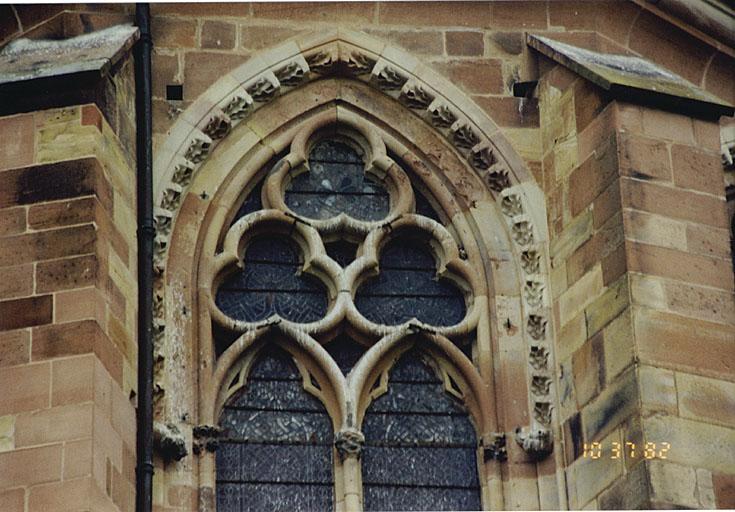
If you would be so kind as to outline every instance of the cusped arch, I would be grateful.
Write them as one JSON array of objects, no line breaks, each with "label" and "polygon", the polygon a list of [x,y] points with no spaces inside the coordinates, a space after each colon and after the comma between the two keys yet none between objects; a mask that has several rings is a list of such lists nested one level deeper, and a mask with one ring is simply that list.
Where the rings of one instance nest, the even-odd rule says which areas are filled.
[{"label": "cusped arch", "polygon": [[[299,37],[258,55],[219,80],[180,116],[160,149],[155,164],[157,294],[156,298],[157,343],[165,353],[184,340],[212,340],[211,326],[196,314],[180,315],[181,310],[200,313],[211,300],[215,253],[221,249],[225,231],[246,188],[262,177],[278,155],[300,143],[297,134],[332,124],[366,126],[369,137],[379,136],[387,147],[386,157],[394,155],[413,172],[449,219],[448,230],[470,262],[476,262],[484,275],[468,277],[486,283],[474,298],[474,307],[490,309],[492,321],[473,319],[478,336],[489,340],[479,357],[479,375],[485,391],[477,394],[490,405],[502,394],[502,365],[494,355],[509,350],[528,363],[526,386],[530,422],[550,429],[554,399],[548,387],[537,392],[530,383],[538,376],[550,380],[553,367],[551,355],[545,213],[542,193],[522,161],[490,118],[455,86],[407,53],[357,32],[341,30]],[[216,360],[205,343],[194,345],[191,366],[199,369],[198,422],[210,421],[215,415],[207,401],[217,396],[233,359],[227,353]],[[492,414],[483,420],[483,432],[515,429]],[[250,330],[228,349],[248,343],[261,335]],[[462,263],[451,263],[458,272]]]}]

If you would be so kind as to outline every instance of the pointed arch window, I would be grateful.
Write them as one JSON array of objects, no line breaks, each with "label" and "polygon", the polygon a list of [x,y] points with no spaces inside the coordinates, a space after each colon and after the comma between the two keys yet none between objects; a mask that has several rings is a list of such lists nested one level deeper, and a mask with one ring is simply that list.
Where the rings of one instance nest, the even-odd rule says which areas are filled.
[{"label": "pointed arch window", "polygon": [[[478,459],[482,403],[472,395],[471,379],[480,379],[472,364],[476,314],[473,271],[451,227],[439,222],[444,216],[430,195],[417,189],[418,177],[379,141],[352,127],[329,126],[295,137],[289,153],[280,155],[250,188],[229,225],[216,264],[211,311],[218,355],[237,343],[251,345],[229,371],[220,399],[221,444],[216,456],[216,500],[219,512],[254,510],[472,510],[481,509],[482,466]],[[461,362],[460,367],[436,349],[437,345]]]}]

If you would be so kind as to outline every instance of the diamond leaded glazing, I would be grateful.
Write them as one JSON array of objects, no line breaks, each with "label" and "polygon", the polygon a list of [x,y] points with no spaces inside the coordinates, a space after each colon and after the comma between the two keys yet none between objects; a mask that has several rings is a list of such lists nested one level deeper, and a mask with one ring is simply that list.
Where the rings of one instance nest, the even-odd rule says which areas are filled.
[{"label": "diamond leaded glazing", "polygon": [[240,321],[253,322],[263,320],[276,314],[289,320],[300,323],[314,322],[325,315],[329,305],[325,288],[316,278],[300,272],[300,255],[294,244],[284,237],[262,237],[254,240],[245,251],[243,269],[230,276],[217,291],[216,304],[227,315]]},{"label": "diamond leaded glazing", "polygon": [[312,219],[327,219],[344,212],[356,219],[368,221],[380,220],[388,214],[390,206],[390,199],[387,191],[370,176],[365,173],[363,160],[354,148],[342,142],[334,140],[324,140],[317,143],[312,150],[309,157],[309,171],[298,175],[289,185],[285,194],[285,203],[296,213]]},{"label": "diamond leaded glazing", "polygon": [[359,288],[355,298],[355,303],[358,309],[365,317],[374,322],[385,325],[397,325],[414,318],[428,324],[442,326],[454,325],[460,322],[465,314],[465,302],[461,291],[447,281],[436,278],[436,264],[427,247],[420,243],[399,239],[391,240],[381,251],[379,276],[369,280]]},{"label": "diamond leaded glazing", "polygon": [[320,510],[332,510],[333,504],[332,424],[321,403],[303,389],[301,377],[290,356],[280,349],[269,347],[264,350],[252,369],[246,386],[228,401],[221,416],[221,425],[224,431],[223,438],[217,453],[217,512]]},{"label": "diamond leaded glazing", "polygon": [[417,351],[412,350],[402,356],[391,371],[387,393],[374,400],[368,409],[363,424],[363,431],[366,441],[362,462],[365,511],[419,510],[481,510],[476,454],[477,444],[475,430],[464,407],[444,391],[442,384]]}]

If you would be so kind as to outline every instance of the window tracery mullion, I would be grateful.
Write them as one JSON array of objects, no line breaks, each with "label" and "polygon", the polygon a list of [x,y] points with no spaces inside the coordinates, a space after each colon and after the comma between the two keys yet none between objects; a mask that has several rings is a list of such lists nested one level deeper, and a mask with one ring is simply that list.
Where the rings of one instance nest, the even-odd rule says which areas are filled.
[{"label": "window tracery mullion", "polygon": [[[410,181],[401,168],[385,156],[385,145],[372,149],[373,163],[380,162],[384,171],[384,183],[391,183],[390,193],[399,195],[396,201],[390,194],[390,209],[381,220],[358,220],[337,209],[331,217],[313,219],[292,211],[293,202],[288,204],[288,187],[298,181],[299,173],[292,173],[291,162],[303,160],[303,155],[289,156],[280,160],[263,182],[261,201],[246,199],[225,238],[222,252],[216,256],[216,276],[234,266],[244,268],[265,282],[252,287],[246,277],[229,283],[217,276],[213,288],[218,292],[209,304],[213,320],[244,334],[254,329],[279,327],[308,336],[320,336],[333,330],[339,322],[346,321],[369,339],[376,340],[392,333],[398,334],[396,342],[417,328],[452,336],[467,335],[478,325],[480,312],[474,305],[476,278],[457,243],[445,228],[435,220],[424,215],[412,213],[417,203]],[[397,284],[404,289],[413,284],[409,274],[416,273],[428,277],[431,292],[397,295],[403,299],[460,300],[464,311],[447,325],[433,325],[438,317],[427,316],[421,321],[392,326],[368,321],[355,306],[355,293],[371,272],[387,274],[407,272],[404,282]],[[284,289],[268,286],[276,280],[258,274],[258,266],[293,270],[293,275],[284,281],[289,282],[307,272],[317,277],[329,291],[329,308],[324,317],[306,323],[277,314],[237,319],[230,318],[221,308],[220,293],[301,293],[300,285]],[[406,236],[430,241],[431,262],[417,265],[381,262],[381,252],[393,241],[398,244]],[[339,479],[343,484],[347,509],[362,502],[360,464],[347,455],[335,466],[341,473]],[[335,433],[339,441],[361,433],[355,426],[360,392],[345,383],[336,383],[343,387],[344,414],[341,426]],[[293,240],[303,253],[301,258],[290,257],[283,261],[258,252],[258,237],[266,241],[276,234]],[[361,240],[354,259],[342,266],[325,251],[324,236],[332,240],[346,234],[352,240]],[[447,449],[461,448],[476,452],[476,442],[470,446],[447,445]],[[472,362],[457,348],[454,357],[464,358],[473,372]],[[423,213],[431,213],[431,208],[425,200],[419,204]],[[373,293],[376,299],[390,298],[393,293],[388,289],[387,294]],[[369,194],[357,193],[355,197],[379,195],[368,189]],[[311,190],[328,198],[330,192]],[[440,315],[443,307],[432,306]],[[341,454],[344,445],[337,445]],[[478,429],[477,437],[485,433]],[[437,274],[442,281],[435,281]]]}]

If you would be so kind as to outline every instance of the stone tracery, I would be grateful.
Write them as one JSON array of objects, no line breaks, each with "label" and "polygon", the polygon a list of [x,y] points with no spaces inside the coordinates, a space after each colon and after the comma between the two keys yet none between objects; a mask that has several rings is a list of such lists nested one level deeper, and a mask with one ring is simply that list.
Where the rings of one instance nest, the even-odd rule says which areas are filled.
[{"label": "stone tracery", "polygon": [[[162,208],[156,213],[159,229],[157,271],[164,276],[169,242],[183,198],[202,167],[241,122],[291,89],[325,77],[349,76],[403,103],[443,136],[499,200],[512,196],[503,210],[525,284],[529,283],[520,331],[527,340],[530,391],[533,377],[549,375],[547,302],[543,292],[545,276],[544,233],[530,195],[518,179],[519,164],[494,126],[469,105],[455,103],[457,95],[447,96],[448,85],[412,69],[417,65],[395,60],[395,50],[373,47],[346,42],[352,38],[341,34],[337,38],[319,37],[320,41],[289,46],[295,57],[283,58],[284,52],[263,67],[268,58],[254,59],[233,75],[239,83],[226,76],[227,87],[205,93],[202,101],[188,109],[172,132],[172,151],[163,153],[159,165],[172,180],[157,187]],[[306,160],[307,131],[304,137],[295,136],[291,145],[292,159],[284,158],[263,185],[263,207],[280,212],[258,214],[232,239],[241,238],[244,232],[257,233],[259,228],[293,234],[303,254],[304,271],[324,278],[332,304],[326,317],[297,329],[282,321],[264,320],[259,333],[212,308],[212,318],[243,335],[222,355],[209,382],[222,382],[238,355],[268,332],[284,333],[322,365],[329,358],[323,348],[310,337],[332,336],[335,326],[345,319],[361,337],[391,339],[394,344],[417,333],[467,361],[465,356],[447,337],[466,336],[479,319],[477,308],[470,300],[464,320],[455,326],[441,327],[413,324],[393,328],[368,322],[347,298],[362,275],[379,266],[381,246],[403,229],[438,239],[438,272],[454,276],[479,298],[487,295],[483,279],[465,263],[468,258],[477,265],[477,249],[466,245],[464,234],[455,242],[457,226],[450,225],[451,232],[432,219],[411,214],[418,200],[399,167],[384,153],[369,154],[368,165],[396,199],[387,217],[371,224],[346,215],[296,222],[284,200],[283,189]],[[343,269],[325,254],[324,244],[342,231],[367,236],[360,254]],[[456,204],[437,196],[439,206],[450,219],[475,204],[473,183],[456,181]],[[528,395],[538,422],[549,425],[552,394],[540,396]],[[363,379],[393,350],[377,343],[370,364],[356,366],[356,381]],[[226,256],[216,265],[217,271],[228,265],[236,265],[242,248],[228,238],[224,243]],[[307,69],[299,80],[280,82],[278,77],[287,69]],[[330,385],[335,391],[345,385],[330,370],[339,368],[332,362],[328,367]],[[165,339],[166,307],[160,307],[159,340]],[[335,115],[324,115],[324,121],[309,120],[311,125],[323,127],[335,122]],[[485,418],[479,431],[483,439],[492,437],[487,430],[495,422]],[[421,169],[421,162],[405,154],[422,178],[427,170]],[[347,394],[339,400],[342,420],[350,414],[345,408]],[[323,231],[325,238],[317,243],[308,229]],[[355,120],[349,108],[338,115],[342,121]],[[479,388],[480,377],[462,380],[471,387]],[[360,135],[367,139],[377,136],[377,130],[368,130]],[[493,402],[484,392],[479,392],[485,406]],[[217,417],[205,409],[201,413],[211,421]],[[171,301],[161,294],[159,302],[168,307]],[[478,418],[488,414],[470,406]],[[386,82],[398,80],[402,85],[397,89]],[[221,405],[227,393],[221,394],[217,402]],[[370,139],[370,148],[380,147]],[[184,142],[175,150],[176,141]]]}]

